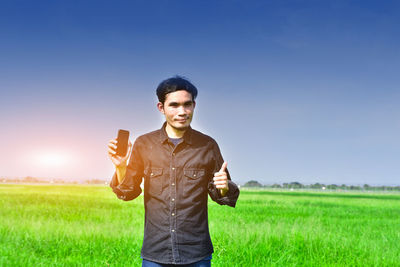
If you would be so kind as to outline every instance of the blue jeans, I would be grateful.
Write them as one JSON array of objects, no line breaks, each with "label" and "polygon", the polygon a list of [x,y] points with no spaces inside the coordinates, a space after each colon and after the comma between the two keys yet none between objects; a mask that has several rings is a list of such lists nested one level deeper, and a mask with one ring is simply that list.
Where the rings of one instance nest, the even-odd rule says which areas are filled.
[{"label": "blue jeans", "polygon": [[211,256],[209,256],[200,261],[189,264],[180,265],[168,264],[162,264],[150,261],[143,259],[142,262],[142,267],[171,267],[175,266],[184,267],[211,267]]}]

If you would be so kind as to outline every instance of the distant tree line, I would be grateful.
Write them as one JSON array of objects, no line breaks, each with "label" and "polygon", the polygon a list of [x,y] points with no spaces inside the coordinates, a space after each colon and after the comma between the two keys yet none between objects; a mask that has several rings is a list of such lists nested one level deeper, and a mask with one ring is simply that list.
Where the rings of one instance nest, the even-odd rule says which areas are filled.
[{"label": "distant tree line", "polygon": [[[372,186],[367,184],[361,185],[349,185],[343,184],[339,185],[335,184],[323,184],[319,183],[309,184],[304,184],[297,182],[286,183],[278,184],[280,183],[268,184],[264,185],[259,182],[255,180],[250,180],[243,185],[243,187],[254,188],[264,188],[287,189],[308,189],[331,190],[353,190],[376,191],[400,191],[400,186]],[[47,184],[51,183],[58,184],[108,184],[108,181],[97,179],[93,179],[81,181],[72,181],[68,180],[56,179],[49,180],[43,179],[28,176],[23,178],[6,178],[4,177],[0,178],[0,183],[36,183]]]},{"label": "distant tree line", "polygon": [[323,184],[319,183],[309,184],[304,184],[297,182],[285,183],[279,184],[277,183],[264,185],[255,180],[250,180],[243,185],[243,187],[256,188],[266,188],[289,189],[309,189],[332,190],[354,190],[377,191],[400,191],[400,186],[373,186],[366,184],[362,186],[356,185],[349,185],[343,184],[339,185],[335,184]]}]

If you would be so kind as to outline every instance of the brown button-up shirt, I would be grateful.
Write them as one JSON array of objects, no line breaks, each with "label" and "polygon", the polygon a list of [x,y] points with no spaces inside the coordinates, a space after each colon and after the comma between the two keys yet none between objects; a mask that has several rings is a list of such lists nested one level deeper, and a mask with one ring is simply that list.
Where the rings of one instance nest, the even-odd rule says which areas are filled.
[{"label": "brown button-up shirt", "polygon": [[142,193],[140,185],[144,177],[145,230],[141,255],[144,259],[166,264],[187,264],[198,261],[214,252],[209,233],[207,205],[208,195],[219,204],[234,207],[239,195],[239,190],[236,184],[232,182],[227,170],[229,190],[226,196],[222,197],[213,182],[213,174],[219,171],[223,163],[223,159],[218,146],[214,139],[190,128],[186,131],[181,142],[175,146],[170,142],[165,130],[166,122],[162,128],[139,137],[135,141],[125,177],[120,185],[115,174],[110,185],[116,195],[121,199],[126,201],[134,199]]}]

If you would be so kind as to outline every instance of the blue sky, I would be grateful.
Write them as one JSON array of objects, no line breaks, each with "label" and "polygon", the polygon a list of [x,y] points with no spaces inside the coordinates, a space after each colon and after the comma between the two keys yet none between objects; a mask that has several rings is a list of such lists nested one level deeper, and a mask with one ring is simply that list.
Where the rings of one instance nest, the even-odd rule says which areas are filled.
[{"label": "blue sky", "polygon": [[[0,160],[0,176],[19,176],[58,177],[68,179],[109,178],[114,170],[106,154],[106,144],[120,128],[127,129],[137,136],[160,127],[163,119],[156,109],[155,88],[161,80],[177,74],[188,77],[199,89],[193,127],[215,138],[220,146],[234,180],[241,184],[251,179],[266,183],[298,181],[304,183],[399,184],[400,134],[400,79],[398,73],[400,65],[400,3],[395,1],[3,1],[0,10],[0,113],[2,154]],[[68,154],[68,160],[52,166],[38,159],[42,153]]]}]

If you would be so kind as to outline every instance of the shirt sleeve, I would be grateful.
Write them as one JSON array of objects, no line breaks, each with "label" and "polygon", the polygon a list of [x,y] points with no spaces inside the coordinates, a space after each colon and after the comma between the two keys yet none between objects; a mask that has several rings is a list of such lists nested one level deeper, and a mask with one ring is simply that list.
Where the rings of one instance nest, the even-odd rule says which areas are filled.
[{"label": "shirt sleeve", "polygon": [[133,200],[141,194],[142,190],[140,186],[144,175],[143,172],[143,162],[139,151],[140,141],[136,140],[133,146],[125,177],[121,183],[118,183],[117,175],[115,172],[111,180],[110,186],[119,199],[126,201]]},{"label": "shirt sleeve", "polygon": [[[233,207],[235,207],[240,192],[238,187],[231,179],[228,169],[226,169],[228,180],[228,187],[229,189],[226,195],[222,197],[219,190],[216,187],[212,179],[210,181],[208,184],[208,191],[211,199],[221,205],[227,205]],[[213,150],[213,155],[214,167],[211,176],[213,177],[215,172],[218,172],[224,162],[222,155],[219,148],[218,144],[215,142]]]}]

